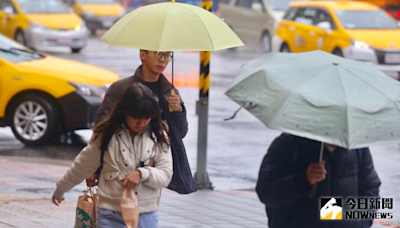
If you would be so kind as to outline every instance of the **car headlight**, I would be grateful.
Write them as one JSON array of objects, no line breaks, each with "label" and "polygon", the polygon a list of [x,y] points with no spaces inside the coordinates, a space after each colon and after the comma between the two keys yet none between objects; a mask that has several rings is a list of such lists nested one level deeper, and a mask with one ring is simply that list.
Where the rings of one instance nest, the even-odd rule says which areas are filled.
[{"label": "car headlight", "polygon": [[43,25],[31,22],[29,23],[32,28],[37,29],[46,29],[48,28]]},{"label": "car headlight", "polygon": [[350,41],[355,48],[362,49],[369,49],[370,47],[371,46],[367,43],[363,41],[354,40],[350,40]]},{"label": "car headlight", "polygon": [[82,94],[87,96],[104,97],[106,90],[106,88],[97,86],[84,84],[78,83],[74,83],[70,82],[69,84],[73,86],[76,90],[78,92]]},{"label": "car headlight", "polygon": [[74,29],[77,31],[81,31],[81,30],[86,28],[86,26],[85,22],[80,23],[82,24],[76,25]]},{"label": "car headlight", "polygon": [[82,16],[86,18],[94,18],[95,16],[96,15],[92,13],[87,11],[82,11]]}]

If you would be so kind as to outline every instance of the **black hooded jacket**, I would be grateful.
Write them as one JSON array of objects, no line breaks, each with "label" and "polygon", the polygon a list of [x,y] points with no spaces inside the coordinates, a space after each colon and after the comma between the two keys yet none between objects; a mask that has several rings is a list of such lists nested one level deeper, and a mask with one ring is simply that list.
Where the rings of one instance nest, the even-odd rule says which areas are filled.
[{"label": "black hooded jacket", "polygon": [[327,171],[326,179],[318,183],[316,192],[313,198],[308,197],[313,186],[309,184],[306,174],[306,170],[310,164],[318,162],[321,144],[320,142],[310,140],[286,134],[282,134],[274,140],[262,162],[256,189],[258,195],[260,199],[266,206],[270,228],[364,228],[372,226],[372,220],[364,220],[352,221],[348,220],[338,221],[332,221],[320,220],[320,197],[339,197],[343,198],[343,212],[349,207],[345,205],[347,197],[379,197],[379,189],[381,182],[374,168],[372,157],[368,148],[357,150],[348,150],[343,148],[337,147],[332,154],[326,147],[323,154],[323,158],[326,162],[325,167]]}]

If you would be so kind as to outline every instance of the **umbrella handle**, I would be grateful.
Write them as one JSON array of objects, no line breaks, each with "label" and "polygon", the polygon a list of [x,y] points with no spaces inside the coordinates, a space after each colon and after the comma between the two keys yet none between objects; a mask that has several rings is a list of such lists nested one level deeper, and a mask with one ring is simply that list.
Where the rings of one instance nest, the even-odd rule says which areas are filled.
[{"label": "umbrella handle", "polygon": [[315,195],[317,189],[317,185],[319,184],[315,184],[309,194],[309,198],[312,199]]},{"label": "umbrella handle", "polygon": [[[171,94],[175,94],[174,86],[173,88],[172,86],[171,93]],[[173,112],[173,108],[169,106],[169,111],[172,112]]]},{"label": "umbrella handle", "polygon": [[249,102],[243,105],[236,111],[235,112],[232,117],[224,119],[224,121],[228,121],[234,119],[239,111],[243,108],[252,108],[256,107],[257,104],[253,102]]},{"label": "umbrella handle", "polygon": [[[172,52],[172,92],[174,89],[174,52]],[[176,0],[172,0],[174,4],[175,1]]]},{"label": "umbrella handle", "polygon": [[[315,195],[317,188],[317,182],[313,187],[309,194],[309,198],[312,199]],[[319,163],[323,162],[322,161],[323,152],[324,146],[324,142],[322,142],[321,145],[319,160]]]},{"label": "umbrella handle", "polygon": [[237,111],[234,112],[236,113],[232,114],[234,115],[229,118],[224,119],[224,121],[228,121],[234,119],[239,111],[245,106],[241,106]]}]

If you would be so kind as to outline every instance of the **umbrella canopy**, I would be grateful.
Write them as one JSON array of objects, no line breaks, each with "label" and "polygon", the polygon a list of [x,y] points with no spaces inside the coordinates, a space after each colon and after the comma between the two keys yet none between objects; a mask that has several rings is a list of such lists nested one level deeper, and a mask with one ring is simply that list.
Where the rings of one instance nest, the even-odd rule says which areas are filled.
[{"label": "umbrella canopy", "polygon": [[112,46],[128,47],[152,51],[215,51],[234,47],[245,46],[240,39],[224,21],[212,13],[199,7],[187,4],[171,2],[166,2],[145,6],[137,9],[126,15],[115,24],[101,39]]},{"label": "umbrella canopy", "polygon": [[249,111],[269,127],[303,137],[352,149],[365,147],[377,144],[400,141],[400,83],[381,72],[372,63],[360,62],[346,59],[321,51],[316,51],[305,53],[294,54],[282,53],[276,53],[265,55],[251,61],[242,67],[232,85],[225,94],[242,106],[251,102],[255,104],[245,106]]}]

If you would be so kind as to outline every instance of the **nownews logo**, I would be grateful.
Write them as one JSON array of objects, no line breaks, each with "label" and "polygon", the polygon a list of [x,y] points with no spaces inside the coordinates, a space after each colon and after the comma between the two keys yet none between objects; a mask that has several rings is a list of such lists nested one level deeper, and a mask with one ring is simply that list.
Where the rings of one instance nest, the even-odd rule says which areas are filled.
[{"label": "nownews logo", "polygon": [[346,205],[351,206],[351,210],[346,212],[346,219],[352,220],[359,219],[393,219],[393,213],[375,212],[369,211],[367,210],[389,209],[393,209],[393,198],[357,198],[359,199],[351,198],[346,199]]},{"label": "nownews logo", "polygon": [[[387,212],[372,212],[381,209],[393,209],[393,198],[348,198],[345,204],[351,208],[345,211],[345,215],[344,219],[349,220],[358,220],[363,219],[367,220],[376,219],[393,219],[393,213]],[[343,207],[342,204],[342,198],[335,198],[320,198],[320,220],[342,220]]]},{"label": "nownews logo", "polygon": [[320,201],[320,216],[321,220],[342,220],[342,198],[321,198]]}]

